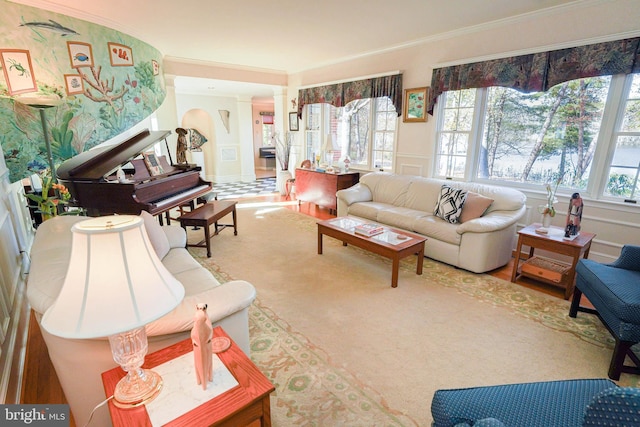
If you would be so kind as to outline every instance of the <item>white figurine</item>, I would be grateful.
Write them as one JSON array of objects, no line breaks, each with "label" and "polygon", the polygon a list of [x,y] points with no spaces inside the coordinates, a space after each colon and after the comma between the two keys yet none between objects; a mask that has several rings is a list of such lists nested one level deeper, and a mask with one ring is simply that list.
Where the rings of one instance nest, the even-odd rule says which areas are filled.
[{"label": "white figurine", "polygon": [[197,309],[194,319],[194,325],[191,334],[197,383],[202,385],[203,390],[206,390],[208,382],[213,381],[213,374],[212,341],[213,331],[211,323],[206,312],[207,304],[196,304]]}]

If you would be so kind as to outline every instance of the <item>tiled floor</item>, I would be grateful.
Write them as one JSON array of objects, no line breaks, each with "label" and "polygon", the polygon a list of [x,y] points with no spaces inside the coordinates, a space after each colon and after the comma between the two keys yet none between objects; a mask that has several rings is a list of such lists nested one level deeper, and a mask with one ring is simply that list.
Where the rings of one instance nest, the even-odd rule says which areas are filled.
[{"label": "tiled floor", "polygon": [[245,197],[253,197],[267,195],[274,193],[276,191],[275,184],[276,178],[261,178],[251,182],[241,182],[214,184],[212,191],[217,194],[218,200],[229,199],[233,199]]}]

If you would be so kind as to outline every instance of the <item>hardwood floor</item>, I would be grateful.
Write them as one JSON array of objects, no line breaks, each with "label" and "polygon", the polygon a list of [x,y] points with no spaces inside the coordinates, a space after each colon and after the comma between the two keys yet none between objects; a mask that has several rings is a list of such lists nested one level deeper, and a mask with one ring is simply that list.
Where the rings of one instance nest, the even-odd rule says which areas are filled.
[{"label": "hardwood floor", "polygon": [[[48,404],[66,403],[65,397],[47,353],[46,347],[39,329],[32,312],[29,331],[24,372],[21,403]],[[317,207],[309,203],[287,205],[288,208],[322,220],[334,217],[327,209]],[[520,278],[517,283],[528,288],[534,289],[559,298],[564,298],[564,292],[561,288],[548,285],[526,278]],[[508,265],[488,273],[503,280],[510,281],[513,264],[513,259]],[[288,201],[285,197],[277,195],[264,197],[265,201]],[[76,427],[72,418],[71,427]]]}]

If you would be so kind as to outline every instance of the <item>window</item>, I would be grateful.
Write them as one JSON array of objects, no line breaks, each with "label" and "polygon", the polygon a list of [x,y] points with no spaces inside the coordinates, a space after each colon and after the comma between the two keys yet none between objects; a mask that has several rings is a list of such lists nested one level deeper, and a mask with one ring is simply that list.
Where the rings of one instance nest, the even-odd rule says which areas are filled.
[{"label": "window", "polygon": [[398,118],[395,106],[388,97],[355,100],[343,107],[337,108],[328,104],[309,104],[305,105],[307,133],[306,142],[308,159],[313,155],[322,163],[335,163],[341,161],[348,155],[351,163],[351,167],[364,170],[393,170],[395,149],[395,141]]},{"label": "window", "polygon": [[628,93],[624,105],[624,110],[618,120],[618,125],[613,137],[614,151],[608,173],[608,180],[605,190],[605,195],[633,200],[637,200],[640,185],[638,179],[640,171],[640,74],[636,74],[627,79],[627,87],[624,93]]},{"label": "window", "polygon": [[[561,186],[604,198],[623,199],[637,198],[640,169],[640,77],[619,75],[578,79],[556,85],[547,91],[528,94],[502,87],[494,87],[446,92],[438,102],[437,144],[434,169],[435,176],[465,179],[486,180],[538,185],[561,179]],[[591,170],[594,158],[608,158],[611,157],[608,174]],[[627,79],[624,90],[611,90]],[[615,118],[620,105],[624,106],[619,118]],[[616,121],[617,126],[607,125]]]}]

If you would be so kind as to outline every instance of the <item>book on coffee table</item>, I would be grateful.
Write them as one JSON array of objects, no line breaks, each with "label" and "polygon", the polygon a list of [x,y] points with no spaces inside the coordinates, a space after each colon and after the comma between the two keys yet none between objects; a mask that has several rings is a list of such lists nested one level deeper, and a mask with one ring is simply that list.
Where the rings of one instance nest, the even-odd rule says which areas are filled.
[{"label": "book on coffee table", "polygon": [[378,224],[372,223],[363,223],[365,224],[360,224],[355,227],[354,230],[355,233],[366,236],[373,236],[384,232],[384,227]]}]

